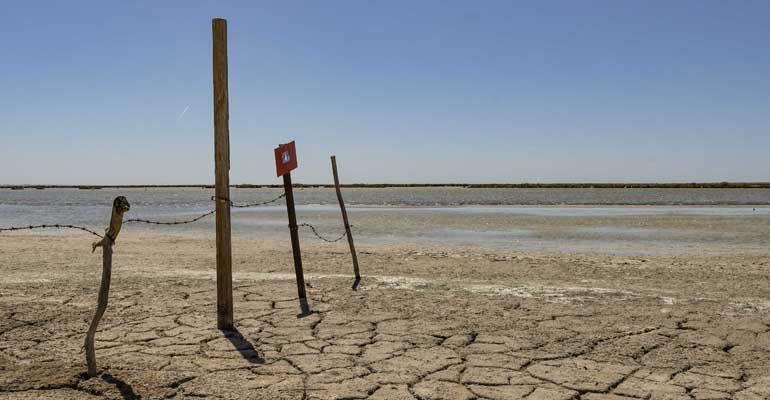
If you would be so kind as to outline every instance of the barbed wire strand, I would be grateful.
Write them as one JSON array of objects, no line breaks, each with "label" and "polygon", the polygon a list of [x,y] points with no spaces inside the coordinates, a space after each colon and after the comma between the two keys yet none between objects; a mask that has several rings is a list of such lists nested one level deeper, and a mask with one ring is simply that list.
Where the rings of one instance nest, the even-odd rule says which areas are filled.
[{"label": "barbed wire strand", "polygon": [[[217,211],[214,209],[189,220],[167,221],[156,221],[139,218],[128,219],[123,221],[124,224],[133,223],[141,223],[157,225],[176,225],[187,224],[199,221],[205,217],[213,214]],[[98,237],[102,238],[103,236],[87,228],[79,226],[64,224],[45,224],[41,225],[33,225],[18,227],[0,228],[0,232],[7,231],[29,230],[34,229],[57,228],[65,228],[81,230],[92,234]],[[333,239],[328,238],[318,233],[317,229],[312,224],[306,223],[302,223],[297,225],[310,228],[312,232],[317,238],[326,242],[333,243],[340,241],[347,236],[347,232]],[[273,199],[266,201],[239,205],[229,201],[232,208],[242,208],[255,207],[273,203],[285,197],[285,193]],[[215,196],[212,196],[211,200],[215,200]]]},{"label": "barbed wire strand", "polygon": [[124,220],[123,223],[142,223],[158,225],[175,225],[186,224],[190,223],[195,222],[209,215],[214,214],[217,210],[212,210],[198,216],[194,218],[189,220],[171,221],[155,221],[144,219],[137,218],[133,219]]},{"label": "barbed wire strand", "polygon": [[34,225],[15,227],[4,228],[0,228],[0,232],[9,231],[29,230],[38,229],[47,229],[51,228],[64,229],[75,229],[87,232],[98,237],[103,238],[103,235],[102,235],[82,226],[78,226],[66,224],[43,224],[41,225]]},{"label": "barbed wire strand", "polygon": [[[214,214],[217,210],[211,210],[192,219],[176,221],[156,221],[137,218],[125,220],[124,223],[142,223],[158,225],[177,225],[193,223],[209,215]],[[273,199],[267,201],[238,205],[229,200],[231,208],[243,208],[254,207],[273,203],[285,197],[285,193]],[[214,201],[216,197],[212,196],[210,200]]]},{"label": "barbed wire strand", "polygon": [[319,234],[314,226],[308,223],[301,223],[297,226],[302,226],[309,227],[314,235],[318,238],[324,241],[331,243],[337,242],[347,236],[347,232],[345,232],[340,236],[335,239],[330,239],[323,236]]},{"label": "barbed wire strand", "polygon": [[[261,206],[273,203],[285,197],[287,195],[284,193],[273,199],[265,201],[252,203],[240,204],[236,204],[230,199],[230,206],[233,208],[247,208]],[[216,198],[212,195],[211,199],[213,202]],[[227,200],[226,198],[221,200]]]}]

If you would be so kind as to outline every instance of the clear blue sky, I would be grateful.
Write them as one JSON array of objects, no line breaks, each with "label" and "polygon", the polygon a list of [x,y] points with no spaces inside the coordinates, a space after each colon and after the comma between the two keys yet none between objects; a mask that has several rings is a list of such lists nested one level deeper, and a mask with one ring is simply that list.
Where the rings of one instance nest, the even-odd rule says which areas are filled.
[{"label": "clear blue sky", "polygon": [[770,1],[479,1],[268,1],[49,1],[5,1],[0,29],[0,184],[147,184],[213,182],[213,125],[211,69],[211,17],[227,17],[229,29],[232,183],[276,183],[272,151],[276,144],[296,138],[300,165],[293,179],[300,182],[331,182],[328,155],[337,154],[343,182],[444,182],[769,181],[770,172]]}]

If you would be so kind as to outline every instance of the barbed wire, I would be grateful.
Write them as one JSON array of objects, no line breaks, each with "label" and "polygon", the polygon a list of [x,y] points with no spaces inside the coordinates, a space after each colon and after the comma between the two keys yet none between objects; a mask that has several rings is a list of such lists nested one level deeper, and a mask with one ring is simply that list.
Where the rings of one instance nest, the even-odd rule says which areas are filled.
[{"label": "barbed wire", "polygon": [[214,214],[217,210],[212,210],[198,216],[194,218],[189,220],[171,221],[155,221],[144,219],[137,218],[125,220],[124,219],[123,223],[138,223],[136,222],[142,223],[158,225],[175,225],[186,224],[190,223],[195,222],[209,215]]},{"label": "barbed wire", "polygon": [[[84,231],[100,238],[104,236],[85,227],[66,224],[43,224],[41,225],[18,226],[16,227],[0,228],[0,232],[25,230],[57,228],[58,229],[75,229]],[[195,222],[203,218],[216,212],[216,210],[212,210],[190,220],[178,221],[155,221],[143,219],[130,219],[123,221],[124,224],[129,223],[142,223],[160,225],[174,225],[185,224]],[[317,229],[312,224],[306,223],[302,223],[297,225],[310,228],[312,232],[317,238],[330,243],[334,243],[339,241],[347,235],[346,231],[340,236],[334,239],[327,238],[318,233]]]},{"label": "barbed wire", "polygon": [[302,226],[309,227],[314,235],[319,239],[320,239],[326,242],[333,243],[340,241],[343,238],[347,236],[347,232],[345,232],[340,236],[335,239],[330,239],[323,236],[319,234],[314,226],[308,223],[302,223],[298,224],[298,226]]},{"label": "barbed wire", "polygon": [[[142,223],[158,225],[176,225],[187,224],[199,221],[199,220],[216,212],[216,210],[211,210],[200,215],[192,219],[175,221],[156,221],[137,218],[125,220],[124,223]],[[244,208],[255,207],[273,203],[285,197],[285,193],[273,199],[267,201],[243,204],[241,205],[233,203],[230,199],[229,203],[232,208]],[[215,199],[215,195],[210,198],[213,202]]]},{"label": "barbed wire", "polygon": [[[229,200],[231,208],[247,208],[261,206],[273,203],[285,197],[287,195],[284,193],[271,200],[253,203],[241,204],[236,204],[231,200]],[[212,196],[211,199],[213,201],[215,200],[215,196]],[[228,199],[221,199],[226,201]]]},{"label": "barbed wire", "polygon": [[14,227],[4,228],[0,228],[0,232],[9,231],[29,230],[38,229],[47,229],[51,228],[64,229],[75,229],[87,232],[98,237],[103,238],[103,235],[99,234],[87,228],[80,226],[65,224],[43,224],[41,225],[34,225]]},{"label": "barbed wire", "polygon": [[[142,223],[156,225],[181,225],[196,222],[212,214],[216,213],[216,208],[199,215],[192,219],[171,221],[158,221],[140,218],[135,218],[124,220],[123,224],[138,223]],[[42,225],[33,225],[4,228],[0,228],[0,232],[37,229],[54,228],[65,228],[81,230],[101,238],[104,236],[84,227],[66,224],[44,224]],[[346,237],[348,233],[344,232],[339,237],[333,238],[329,238],[324,236],[319,233],[315,226],[309,223],[300,223],[298,226],[308,227],[317,238],[329,243],[334,243],[339,241]],[[273,199],[266,201],[243,204],[235,204],[230,199],[229,203],[232,208],[245,208],[261,206],[273,203],[285,197],[285,193]],[[211,196],[212,201],[215,200],[215,196]]]}]

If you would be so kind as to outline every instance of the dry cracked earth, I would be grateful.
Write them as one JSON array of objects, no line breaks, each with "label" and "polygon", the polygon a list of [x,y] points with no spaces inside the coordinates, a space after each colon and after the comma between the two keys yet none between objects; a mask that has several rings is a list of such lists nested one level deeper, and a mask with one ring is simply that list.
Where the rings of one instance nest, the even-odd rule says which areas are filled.
[{"label": "dry cracked earth", "polygon": [[[630,296],[621,291],[573,290],[574,296],[555,298],[532,292],[525,296],[465,290],[456,283],[424,284],[431,271],[425,270],[418,286],[367,275],[358,291],[350,290],[350,278],[308,275],[311,315],[299,318],[295,283],[281,274],[253,279],[243,277],[235,279],[235,332],[223,332],[215,329],[215,284],[209,275],[164,275],[160,278],[116,268],[109,307],[96,338],[99,377],[86,378],[82,342],[94,305],[98,270],[87,274],[87,278],[68,277],[34,280],[20,270],[45,267],[27,260],[24,251],[3,247],[7,277],[0,287],[0,395],[1,399],[372,399],[461,399],[573,399],[596,400],[649,399],[770,399],[770,314],[767,310],[723,300],[689,299],[671,304],[657,296]],[[404,252],[363,253],[362,265],[378,265],[404,259]],[[130,245],[116,249],[116,261],[127,263],[144,253]],[[325,253],[309,251],[309,260],[334,258]],[[442,258],[430,254],[423,256],[426,266]],[[410,258],[420,260],[423,253],[411,253]],[[51,247],[61,246],[57,239],[51,239]]]}]

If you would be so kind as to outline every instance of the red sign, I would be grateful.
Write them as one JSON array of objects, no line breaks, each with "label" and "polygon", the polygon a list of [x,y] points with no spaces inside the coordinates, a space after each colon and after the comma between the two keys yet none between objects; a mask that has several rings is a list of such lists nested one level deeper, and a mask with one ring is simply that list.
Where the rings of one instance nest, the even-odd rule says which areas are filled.
[{"label": "red sign", "polygon": [[297,159],[296,155],[295,142],[291,141],[290,143],[280,145],[274,150],[275,154],[276,170],[279,177],[297,168]]}]

